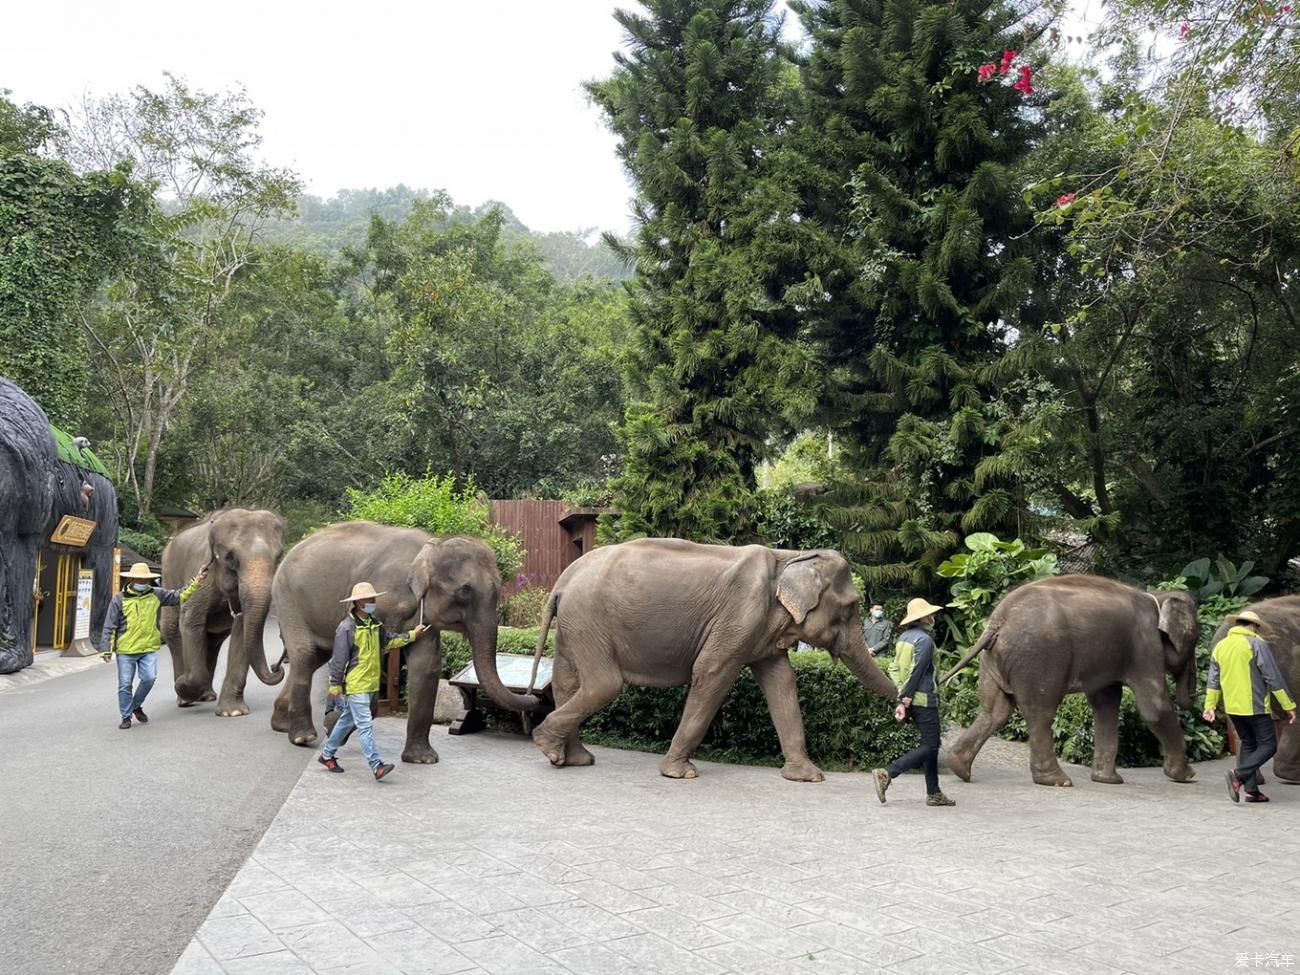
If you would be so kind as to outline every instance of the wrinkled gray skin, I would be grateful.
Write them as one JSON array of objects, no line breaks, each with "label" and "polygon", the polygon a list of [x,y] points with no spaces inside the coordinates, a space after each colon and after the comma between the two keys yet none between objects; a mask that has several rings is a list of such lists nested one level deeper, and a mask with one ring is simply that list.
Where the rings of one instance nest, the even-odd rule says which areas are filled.
[{"label": "wrinkled gray skin", "polygon": [[781,775],[793,781],[822,781],[823,774],[809,759],[793,671],[786,651],[800,640],[832,651],[870,691],[893,701],[897,688],[868,655],[859,616],[860,600],[845,558],[831,550],[806,552],[697,544],[673,539],[643,539],[596,549],[573,562],[557,582],[545,609],[539,652],[553,618],[557,629],[553,679],[556,708],[533,732],[534,741],[554,766],[593,764],[594,758],[578,739],[581,722],[618,696],[625,684],[658,688],[691,684],[682,719],[659,771],[670,778],[694,778],[698,773],[690,759],[744,666],[751,668],[764,694],[786,759]]},{"label": "wrinkled gray skin", "polygon": [[[284,548],[285,523],[278,514],[266,510],[234,508],[217,511],[179,533],[164,549],[162,560],[162,586],[181,589],[207,564],[210,572],[198,591],[182,606],[162,609],[162,630],[172,656],[178,707],[216,700],[217,716],[241,716],[250,713],[243,696],[250,664],[261,681],[274,686],[282,681],[285,673],[279,664],[270,669],[265,658],[263,635],[271,602],[272,582]],[[219,652],[228,636],[230,640],[225,677],[219,699],[211,686]]]},{"label": "wrinkled gray skin", "polygon": [[1068,575],[1031,582],[1012,590],[998,603],[981,638],[963,660],[944,677],[945,682],[979,653],[984,653],[979,680],[980,714],[948,753],[948,765],[962,780],[970,781],[972,763],[988,737],[1003,726],[1017,706],[1029,727],[1032,780],[1041,785],[1070,786],[1072,782],[1060,766],[1053,746],[1052,721],[1065,694],[1083,692],[1095,711],[1092,781],[1117,784],[1123,781],[1115,768],[1122,685],[1130,686],[1141,716],[1162,743],[1165,775],[1178,782],[1191,781],[1195,771],[1188,765],[1181,725],[1169,698],[1165,674],[1174,676],[1179,707],[1193,707],[1196,690],[1195,648],[1200,631],[1194,598],[1186,592],[1147,592],[1111,579],[1085,575]]},{"label": "wrinkled gray skin", "polygon": [[409,631],[420,621],[421,598],[427,630],[407,648],[409,716],[403,762],[431,764],[439,760],[429,741],[441,664],[440,630],[449,630],[466,635],[483,689],[498,706],[525,711],[537,705],[536,696],[511,694],[501,683],[495,667],[500,579],[493,551],[482,541],[461,537],[439,538],[417,529],[391,527],[360,521],[337,524],[317,532],[291,548],[277,573],[273,590],[284,646],[290,662],[290,678],[275,704],[271,728],[287,733],[293,745],[309,746],[318,740],[310,698],[313,673],[330,658],[336,628],[348,611],[344,601],[357,582],[369,582],[380,592],[375,615],[389,631]]},{"label": "wrinkled gray skin", "polygon": [[[1300,595],[1292,595],[1253,603],[1248,608],[1259,615],[1264,624],[1260,635],[1268,643],[1294,700],[1300,690]],[[1294,725],[1284,724],[1273,763],[1273,771],[1280,779],[1293,784],[1300,784],[1300,722]],[[1231,618],[1220,625],[1211,642],[1212,647],[1225,636],[1231,625]],[[1285,716],[1275,711],[1276,718]]]}]

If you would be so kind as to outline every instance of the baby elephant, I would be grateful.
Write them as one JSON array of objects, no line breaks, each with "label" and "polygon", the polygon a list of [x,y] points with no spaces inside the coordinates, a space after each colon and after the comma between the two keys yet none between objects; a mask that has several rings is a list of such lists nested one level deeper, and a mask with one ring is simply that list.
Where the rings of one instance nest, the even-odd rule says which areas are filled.
[{"label": "baby elephant", "polygon": [[659,771],[671,778],[694,778],[698,773],[690,759],[743,667],[750,666],[767,700],[785,759],[782,776],[795,781],[822,781],[823,775],[809,758],[788,649],[801,640],[831,650],[868,689],[892,701],[897,689],[868,654],[859,617],[860,602],[847,561],[838,552],[774,550],[755,545],[740,547],[697,544],[674,539],[649,538],[598,548],[576,560],[559,578],[546,605],[538,647],[539,656],[553,620],[557,628],[553,680],[556,710],[533,731],[534,741],[554,766],[591,765],[594,757],[579,741],[579,727],[586,718],[616,698],[626,683],[654,688],[691,684],[681,721]]},{"label": "baby elephant", "polygon": [[1183,731],[1167,693],[1165,673],[1174,676],[1179,706],[1192,707],[1196,689],[1195,648],[1201,632],[1194,598],[1186,591],[1148,592],[1107,578],[1078,574],[1040,580],[1015,588],[999,602],[975,647],[942,679],[945,683],[976,656],[984,653],[979,679],[980,714],[947,755],[950,769],[969,782],[972,763],[986,740],[1003,725],[1018,706],[1030,730],[1032,780],[1041,785],[1072,786],[1056,757],[1052,733],[1054,715],[1066,693],[1084,692],[1093,708],[1095,725],[1092,780],[1105,783],[1123,782],[1115,767],[1122,685],[1130,686],[1142,717],[1159,739],[1165,756],[1164,773],[1174,781],[1191,781],[1195,772],[1187,763]]}]

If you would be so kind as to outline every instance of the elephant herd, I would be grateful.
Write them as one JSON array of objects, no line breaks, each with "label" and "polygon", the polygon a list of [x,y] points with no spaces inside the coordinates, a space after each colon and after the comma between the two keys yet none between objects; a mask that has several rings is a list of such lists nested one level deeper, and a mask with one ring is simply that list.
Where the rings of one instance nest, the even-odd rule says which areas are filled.
[{"label": "elephant herd", "polygon": [[[866,649],[859,614],[860,601],[848,563],[838,552],[703,545],[672,539],[643,539],[595,549],[571,564],[556,582],[545,606],[538,655],[552,626],[556,634],[552,682],[555,710],[533,730],[533,741],[554,766],[583,766],[595,761],[578,736],[583,721],[617,697],[626,684],[653,687],[690,686],[681,721],[659,769],[668,778],[694,778],[692,756],[742,669],[750,667],[766,699],[784,756],[784,778],[819,782],[824,776],[808,756],[789,649],[801,641],[828,649],[870,691],[893,702],[897,690]],[[464,634],[483,688],[495,704],[516,711],[537,707],[536,695],[514,693],[502,684],[495,666],[500,579],[492,550],[481,541],[365,522],[345,522],[319,530],[285,552],[285,523],[274,512],[235,508],[216,512],[177,535],[162,554],[163,586],[180,587],[206,565],[210,569],[198,593],[182,607],[164,609],[164,635],[172,653],[179,706],[214,700],[218,716],[247,715],[244,690],[250,666],[264,684],[284,684],[272,710],[271,727],[302,747],[317,742],[310,691],[314,672],[329,659],[341,604],[356,582],[371,582],[381,592],[376,615],[394,630],[429,627],[408,649],[409,711],[402,761],[428,764],[439,759],[429,740],[441,664],[441,631]],[[1000,601],[979,641],[948,676],[982,654],[979,715],[948,752],[949,767],[967,781],[979,750],[1018,707],[1029,727],[1032,780],[1045,785],[1071,785],[1054,752],[1050,725],[1065,694],[1085,693],[1095,712],[1094,781],[1120,783],[1115,767],[1121,688],[1130,686],[1141,715],[1161,742],[1166,776],[1180,782],[1194,778],[1165,679],[1172,676],[1178,706],[1191,707],[1197,686],[1195,649],[1200,633],[1194,598],[1186,592],[1148,592],[1104,577],[1070,575],[1024,584]],[[1300,685],[1300,595],[1255,603],[1282,671],[1293,688]],[[1282,779],[1300,781],[1300,729],[1287,727],[1273,767]],[[285,655],[273,666],[266,660],[262,634],[272,602],[277,610]],[[218,695],[212,686],[218,652],[229,637],[226,678]]]}]

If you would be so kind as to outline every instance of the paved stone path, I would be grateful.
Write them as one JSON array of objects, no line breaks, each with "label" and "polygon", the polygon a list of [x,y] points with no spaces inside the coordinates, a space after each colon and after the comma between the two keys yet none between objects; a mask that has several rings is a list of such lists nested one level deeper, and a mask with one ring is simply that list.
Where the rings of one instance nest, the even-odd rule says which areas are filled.
[{"label": "paved stone path", "polygon": [[[333,776],[313,763],[174,969],[174,975],[317,973],[471,975],[725,975],[1056,972],[1072,975],[1227,972],[1259,967],[1300,967],[1300,787],[1271,786],[1268,806],[1231,805],[1221,778],[1226,761],[1201,765],[1196,784],[1177,786],[1155,769],[1127,771],[1124,787],[1094,785],[1079,768],[1072,791],[1032,786],[1026,768],[977,767],[975,783],[943,782],[960,804],[954,809],[926,809],[918,776],[897,782],[882,808],[863,774],[830,774],[820,786],[787,783],[773,770],[701,763],[698,781],[660,778],[654,755],[597,748],[595,768],[552,770],[527,739],[490,733],[455,739],[434,728],[442,763],[432,767],[401,766],[388,782],[374,783],[353,743],[340,756],[349,772]],[[400,719],[377,722],[381,752],[395,757],[404,735]]]}]

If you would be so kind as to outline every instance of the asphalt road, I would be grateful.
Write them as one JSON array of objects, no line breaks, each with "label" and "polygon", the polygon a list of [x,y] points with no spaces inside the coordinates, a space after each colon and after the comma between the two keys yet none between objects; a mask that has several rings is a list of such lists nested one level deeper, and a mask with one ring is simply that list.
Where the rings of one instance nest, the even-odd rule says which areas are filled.
[{"label": "asphalt road", "polygon": [[[170,653],[160,652],[158,681],[145,707],[151,722],[122,732],[117,726],[115,666],[111,662],[0,695],[0,970],[9,975],[149,975],[169,972],[205,917],[257,843],[314,754],[310,749],[296,748],[269,728],[271,705],[279,688],[263,686],[251,673],[245,697],[253,712],[242,718],[216,718],[211,703],[184,710],[176,708]],[[266,632],[266,653],[272,662],[281,654],[277,625],[272,621]]]}]

